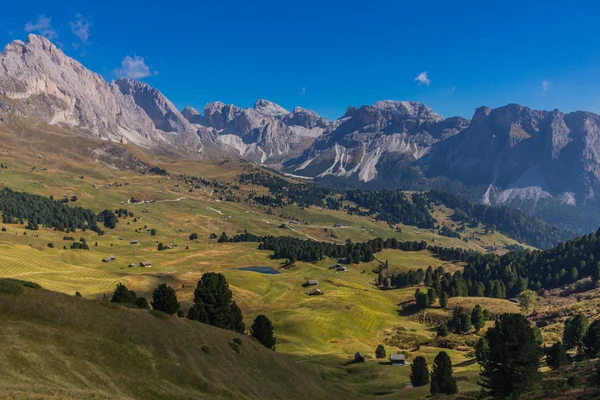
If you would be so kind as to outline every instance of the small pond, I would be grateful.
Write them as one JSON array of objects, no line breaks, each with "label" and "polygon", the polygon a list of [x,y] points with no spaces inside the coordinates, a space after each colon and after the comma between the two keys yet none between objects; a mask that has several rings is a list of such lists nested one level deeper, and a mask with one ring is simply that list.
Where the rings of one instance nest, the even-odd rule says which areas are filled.
[{"label": "small pond", "polygon": [[271,267],[265,266],[249,266],[245,267],[242,267],[236,268],[236,270],[249,271],[257,272],[263,274],[271,274],[269,275],[276,274],[280,274],[280,272]]}]

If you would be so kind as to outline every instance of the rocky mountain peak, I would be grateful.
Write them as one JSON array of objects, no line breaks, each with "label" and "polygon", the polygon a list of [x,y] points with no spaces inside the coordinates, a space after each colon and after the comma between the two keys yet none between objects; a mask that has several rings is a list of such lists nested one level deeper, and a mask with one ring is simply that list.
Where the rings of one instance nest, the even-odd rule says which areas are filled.
[{"label": "rocky mountain peak", "polygon": [[145,83],[127,78],[122,78],[115,82],[122,94],[133,97],[136,104],[143,109],[153,122],[156,128],[168,132],[172,132],[183,133],[187,132],[191,133],[195,131],[189,122],[161,92]]},{"label": "rocky mountain peak", "polygon": [[181,112],[181,113],[185,118],[189,120],[194,117],[199,116],[200,114],[197,109],[194,108],[190,106],[186,106]]},{"label": "rocky mountain peak", "polygon": [[255,102],[253,109],[262,115],[276,117],[281,117],[289,113],[289,112],[282,107],[272,102],[265,100],[260,99]]}]

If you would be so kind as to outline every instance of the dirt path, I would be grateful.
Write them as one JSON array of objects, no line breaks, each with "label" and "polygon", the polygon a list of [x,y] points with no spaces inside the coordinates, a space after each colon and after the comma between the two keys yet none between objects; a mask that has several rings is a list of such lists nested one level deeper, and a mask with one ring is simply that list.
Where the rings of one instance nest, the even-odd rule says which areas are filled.
[{"label": "dirt path", "polygon": [[131,203],[130,199],[127,200],[127,203],[133,206],[137,205],[148,204],[158,203],[169,202],[178,202],[187,198],[183,197],[182,197],[180,198],[174,199],[160,200],[152,202],[148,201],[144,201],[139,203]]}]

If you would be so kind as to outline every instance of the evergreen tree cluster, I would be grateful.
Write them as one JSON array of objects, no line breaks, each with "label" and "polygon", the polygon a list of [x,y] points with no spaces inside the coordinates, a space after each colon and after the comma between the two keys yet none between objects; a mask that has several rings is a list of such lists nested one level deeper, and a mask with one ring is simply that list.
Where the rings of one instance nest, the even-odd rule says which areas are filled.
[{"label": "evergreen tree cluster", "polygon": [[130,307],[134,307],[142,309],[149,309],[150,307],[148,301],[143,297],[138,297],[134,291],[129,289],[123,284],[119,283],[115,288],[113,295],[110,301],[114,303],[119,303],[126,306]]},{"label": "evergreen tree cluster", "polygon": [[69,207],[51,198],[14,191],[8,188],[4,188],[0,193],[0,210],[2,213],[3,223],[7,224],[19,223],[21,224],[27,221],[29,229],[36,229],[40,225],[63,231],[73,231],[76,229],[89,229],[97,232],[101,232],[100,228],[97,224],[97,215],[91,210],[80,207]]},{"label": "evergreen tree cluster", "polygon": [[[420,194],[414,194],[411,202],[402,191],[396,190],[381,190],[375,191],[353,190],[348,190],[343,197],[359,206],[354,210],[350,209],[348,213],[369,215],[376,214],[376,219],[388,222],[393,225],[400,223],[417,226],[421,228],[433,229],[435,224],[435,220],[430,213],[426,197]],[[369,210],[366,214],[360,212],[358,208],[365,208]]]},{"label": "evergreen tree cluster", "polygon": [[272,196],[252,196],[252,198],[261,204],[275,206],[279,205],[296,204],[302,207],[308,207],[312,205],[331,207],[339,206],[340,202],[323,202],[327,197],[336,193],[335,189],[325,186],[317,184],[312,184],[294,183],[287,180],[272,173],[261,171],[241,174],[238,178],[241,184],[252,184],[268,188]]},{"label": "evergreen tree cluster", "polygon": [[[440,298],[444,292],[449,297],[463,296],[501,298],[512,298],[529,289],[537,292],[542,289],[550,289],[573,283],[578,280],[590,276],[595,283],[600,282],[600,231],[561,243],[549,250],[545,250],[510,252],[500,256],[493,254],[484,254],[456,249],[446,249],[433,246],[424,247],[443,259],[454,259],[468,262],[463,271],[457,271],[453,274],[445,273],[439,268],[425,272],[424,282],[426,286],[433,287]],[[412,270],[391,276],[391,286],[402,287],[419,284],[422,273],[418,270]]]},{"label": "evergreen tree cluster", "polygon": [[[330,187],[312,183],[293,183],[279,176],[264,171],[241,174],[239,178],[241,183],[250,183],[268,188],[271,195],[252,195],[255,201],[266,206],[280,206],[294,203],[303,206],[317,205],[337,210],[343,208],[342,201],[346,200],[355,203],[354,208],[346,205],[345,208],[349,214],[372,216],[393,225],[400,223],[431,229],[435,228],[435,220],[431,214],[432,206],[442,204],[454,211],[454,217],[461,222],[483,224],[490,230],[497,230],[518,241],[543,249],[547,249],[574,236],[574,233],[551,225],[536,217],[512,208],[500,206],[491,206],[475,203],[450,193],[437,190],[414,194],[410,201],[402,190],[380,190],[374,191],[355,189],[348,189],[344,191],[338,191]],[[443,226],[440,234],[452,237],[460,237],[459,233]],[[332,196],[342,194],[341,200]]]},{"label": "evergreen tree cluster", "polygon": [[232,330],[240,333],[244,333],[245,327],[241,310],[232,298],[232,293],[225,277],[219,273],[210,272],[204,274],[198,282],[194,294],[194,304],[190,309],[187,316],[190,319],[195,320],[224,329]]}]

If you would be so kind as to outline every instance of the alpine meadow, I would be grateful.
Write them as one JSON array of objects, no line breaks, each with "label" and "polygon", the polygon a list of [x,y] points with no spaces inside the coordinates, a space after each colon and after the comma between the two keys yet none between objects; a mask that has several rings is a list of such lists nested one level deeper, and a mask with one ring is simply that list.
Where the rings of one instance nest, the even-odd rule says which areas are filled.
[{"label": "alpine meadow", "polygon": [[[348,4],[345,9],[308,1],[293,5],[235,3],[230,8],[215,4],[175,11],[157,33],[159,12],[126,4],[51,5],[34,2],[32,11],[14,3],[0,20],[6,39],[0,66],[0,398],[13,399],[584,399],[600,398],[600,202],[600,115],[579,108],[597,106],[597,94],[565,70],[597,80],[597,41],[572,53],[576,35],[594,35],[570,20],[588,19],[578,11],[557,11],[552,4],[539,13],[567,20],[552,51],[569,59],[570,65],[535,54],[507,64],[518,38],[483,21],[524,21],[491,5],[465,5],[466,16],[440,2],[425,14],[413,4]],[[535,95],[525,93],[528,77],[547,74]],[[475,34],[508,43],[491,52]],[[117,51],[128,54],[115,69],[110,66]],[[255,96],[281,97],[281,105],[262,99]],[[301,91],[284,86],[286,81],[299,83]],[[388,96],[422,101],[377,100]],[[552,36],[547,25],[535,25],[539,31]],[[512,99],[529,101],[533,108],[514,103]],[[523,4],[523,11],[533,19],[534,10]],[[533,26],[525,38],[539,38]],[[451,25],[445,15],[460,18]]]}]

